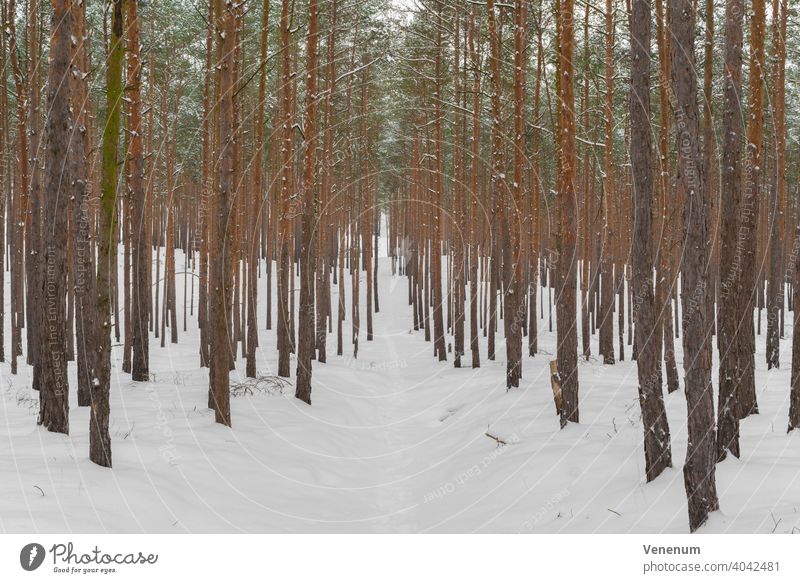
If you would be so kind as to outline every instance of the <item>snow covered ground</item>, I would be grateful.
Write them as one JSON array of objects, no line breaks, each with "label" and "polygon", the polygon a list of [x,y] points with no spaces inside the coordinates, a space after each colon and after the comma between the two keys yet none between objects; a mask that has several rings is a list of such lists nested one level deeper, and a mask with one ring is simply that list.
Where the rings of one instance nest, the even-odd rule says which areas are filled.
[{"label": "snow covered ground", "polygon": [[[364,316],[358,360],[352,358],[349,317],[345,324],[345,357],[336,357],[335,334],[328,337],[328,364],[314,366],[313,406],[294,400],[292,385],[279,394],[258,393],[232,399],[232,429],[218,426],[207,406],[207,370],[198,368],[196,319],[192,316],[177,345],[161,346],[151,338],[151,383],[135,383],[120,370],[119,349],[115,351],[111,403],[112,471],[88,462],[88,409],[78,407],[72,391],[70,436],[51,434],[36,426],[37,395],[29,389],[29,366],[14,378],[7,363],[0,364],[0,532],[548,532],[559,533],[689,532],[681,467],[686,448],[686,405],[682,390],[666,397],[675,466],[649,485],[645,481],[635,364],[629,360],[607,367],[595,358],[580,362],[580,423],[560,431],[550,387],[548,364],[555,352],[555,333],[547,332],[547,313],[540,323],[540,355],[524,359],[522,387],[506,392],[504,346],[499,343],[496,362],[487,361],[485,339],[481,337],[482,367],[454,369],[452,361],[437,363],[422,331],[413,332],[405,278],[391,277],[389,259],[381,258],[379,282],[381,311],[375,315],[375,341],[366,342]],[[800,435],[787,435],[791,325],[787,326],[781,370],[765,371],[762,336],[758,338],[757,375],[760,414],[742,422],[742,460],[729,459],[718,466],[717,479],[721,508],[701,532],[800,532]],[[276,368],[275,335],[260,328],[259,374],[272,374]],[[232,375],[233,384],[244,378],[244,360]],[[504,447],[485,435],[488,431],[508,443]],[[178,276],[178,304],[182,297],[183,277]]]}]

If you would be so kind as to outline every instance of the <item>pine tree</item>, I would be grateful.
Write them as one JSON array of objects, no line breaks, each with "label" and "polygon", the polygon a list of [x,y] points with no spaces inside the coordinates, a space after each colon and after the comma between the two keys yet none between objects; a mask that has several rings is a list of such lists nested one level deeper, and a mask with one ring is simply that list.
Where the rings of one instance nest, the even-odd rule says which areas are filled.
[{"label": "pine tree", "polygon": [[711,381],[711,353],[706,296],[707,280],[706,268],[707,264],[708,220],[705,203],[705,175],[700,145],[699,112],[697,101],[697,70],[694,55],[695,10],[690,0],[671,0],[669,27],[672,39],[671,52],[672,87],[678,107],[674,111],[680,150],[683,154],[678,157],[678,180],[686,196],[682,216],[684,248],[682,253],[681,292],[683,299],[683,334],[684,364],[688,417],[688,445],[684,473],[685,487],[688,499],[690,530],[695,531],[706,522],[709,514],[719,508],[715,477],[716,450],[715,446],[713,392]]},{"label": "pine tree", "polygon": [[558,78],[557,88],[558,102],[558,182],[557,189],[560,209],[557,314],[557,358],[563,404],[561,411],[561,424],[563,428],[569,422],[579,423],[577,349],[576,297],[577,281],[576,215],[575,166],[576,162],[575,145],[574,75],[573,55],[574,47],[574,0],[558,0],[557,24],[557,61],[556,74]]},{"label": "pine tree", "polygon": [[[69,390],[66,355],[66,330],[64,324],[66,320],[67,238],[67,205],[71,195],[72,178],[69,173],[68,156],[72,126],[70,83],[62,82],[69,75],[73,16],[71,0],[59,0],[53,4],[51,27],[52,42],[48,70],[47,94],[48,110],[47,125],[45,190],[47,194],[44,207],[43,240],[43,261],[37,265],[42,271],[33,281],[40,286],[37,309],[44,308],[45,312],[34,319],[39,328],[34,334],[41,347],[48,347],[38,353],[34,365],[38,370],[40,393],[39,423],[54,432],[69,433]],[[38,211],[34,221],[39,222]]]},{"label": "pine tree", "polygon": [[219,158],[214,197],[214,226],[211,246],[210,285],[210,305],[211,341],[209,374],[210,390],[216,422],[231,427],[230,398],[231,331],[229,321],[229,307],[232,301],[231,286],[231,250],[229,242],[232,200],[234,196],[233,186],[234,142],[233,110],[235,63],[234,59],[236,14],[233,0],[215,0],[215,35],[217,39],[217,53],[219,57],[219,103],[216,109],[218,138]]},{"label": "pine tree", "polygon": [[764,0],[753,0],[750,24],[750,52],[749,75],[747,144],[744,182],[738,224],[738,230],[743,249],[739,285],[743,300],[739,307],[736,321],[742,323],[741,329],[735,337],[735,356],[742,375],[737,379],[738,397],[738,414],[741,419],[758,412],[755,390],[755,333],[753,321],[753,310],[757,287],[760,281],[756,258],[759,218],[761,181],[764,113],[764,77],[766,73],[764,48],[765,26],[765,11]]},{"label": "pine tree", "polygon": [[127,184],[133,210],[131,227],[132,233],[132,297],[130,323],[132,327],[132,379],[136,381],[149,381],[149,341],[148,326],[150,318],[151,300],[150,285],[152,260],[147,217],[147,193],[144,182],[143,126],[141,116],[141,68],[139,19],[137,9],[139,4],[138,0],[128,0],[126,5],[128,25],[127,32],[127,77],[126,81],[128,114],[127,131],[128,135]]},{"label": "pine tree", "polygon": [[739,458],[739,425],[737,385],[741,372],[735,349],[735,338],[737,334],[739,306],[748,299],[743,296],[740,281],[741,256],[736,244],[737,221],[741,205],[743,128],[741,93],[743,26],[744,7],[742,0],[727,0],[725,15],[725,63],[723,79],[723,140],[720,208],[721,212],[720,259],[720,296],[718,320],[719,384],[717,431],[717,456],[720,461],[726,458],[727,451]]},{"label": "pine tree", "polygon": [[111,34],[108,48],[106,82],[106,119],[103,126],[100,211],[98,231],[97,288],[97,344],[91,393],[90,440],[90,459],[101,466],[111,467],[111,450],[108,430],[109,420],[109,401],[111,374],[111,325],[113,282],[117,257],[117,186],[118,152],[121,120],[120,116],[123,88],[122,72],[124,55],[123,18],[123,0],[113,0],[111,7]]},{"label": "pine tree", "polygon": [[651,10],[648,0],[633,0],[631,20],[631,82],[630,115],[631,130],[630,151],[634,209],[632,246],[634,310],[640,404],[645,431],[644,444],[647,480],[652,481],[672,465],[669,428],[662,393],[662,382],[659,347],[655,333],[655,306],[653,286],[652,223],[652,202],[653,186],[652,143],[650,125],[650,74]]},{"label": "pine tree", "polygon": [[301,279],[296,393],[295,397],[311,405],[312,356],[315,348],[314,284],[316,279],[317,249],[315,234],[317,227],[317,203],[315,181],[316,172],[315,161],[317,137],[317,72],[318,60],[317,53],[319,32],[318,27],[317,0],[310,0],[308,9],[309,19],[307,46],[307,77],[305,123],[304,127],[305,145],[303,164],[303,192],[302,239],[300,251]]}]

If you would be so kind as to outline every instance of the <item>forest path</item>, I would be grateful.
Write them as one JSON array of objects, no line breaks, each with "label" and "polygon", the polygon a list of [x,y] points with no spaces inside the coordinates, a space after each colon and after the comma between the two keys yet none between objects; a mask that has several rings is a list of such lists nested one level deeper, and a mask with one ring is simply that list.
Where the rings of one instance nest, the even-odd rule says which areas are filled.
[{"label": "forest path", "polygon": [[[407,300],[407,279],[397,276],[392,278],[390,258],[382,258],[379,262],[379,294],[382,310],[373,315],[373,340],[366,341],[366,318],[362,312],[358,358],[347,357],[343,360],[351,373],[338,387],[346,387],[348,404],[358,408],[366,406],[364,413],[374,423],[368,428],[364,428],[363,442],[367,444],[362,477],[373,485],[364,500],[365,506],[358,515],[372,515],[376,519],[367,521],[361,526],[380,532],[414,532],[420,527],[418,513],[423,502],[429,458],[426,454],[426,441],[434,429],[430,422],[430,403],[417,394],[430,383],[432,373],[438,368],[431,354],[431,344],[424,341],[424,331],[414,332],[412,328],[413,315]],[[316,369],[319,377],[325,377],[329,372],[338,377],[337,363],[331,362],[334,366],[327,370],[321,366]],[[346,341],[345,353],[353,346]]]}]

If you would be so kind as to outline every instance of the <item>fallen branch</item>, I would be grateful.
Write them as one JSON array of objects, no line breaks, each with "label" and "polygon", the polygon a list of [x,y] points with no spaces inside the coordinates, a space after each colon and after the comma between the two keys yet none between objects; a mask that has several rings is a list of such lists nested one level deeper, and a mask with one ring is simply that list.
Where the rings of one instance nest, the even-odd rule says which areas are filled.
[{"label": "fallen branch", "polygon": [[236,383],[232,383],[230,391],[232,397],[251,396],[259,393],[271,395],[283,393],[284,388],[290,386],[290,382],[278,376],[259,376],[252,378],[248,378]]},{"label": "fallen branch", "polygon": [[496,441],[498,447],[500,447],[504,446],[508,444],[506,441],[501,438],[494,435],[493,435],[487,431],[484,436],[486,436],[495,441]]},{"label": "fallen branch", "polygon": [[774,534],[778,526],[782,520],[782,518],[781,518],[776,521],[774,515],[772,511],[770,511],[770,514],[774,523],[774,527],[772,531]]}]

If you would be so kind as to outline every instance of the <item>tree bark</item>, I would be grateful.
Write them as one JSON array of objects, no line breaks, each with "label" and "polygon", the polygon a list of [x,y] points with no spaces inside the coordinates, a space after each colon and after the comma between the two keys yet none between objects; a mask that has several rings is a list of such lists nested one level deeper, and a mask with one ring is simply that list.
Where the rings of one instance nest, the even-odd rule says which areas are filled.
[{"label": "tree bark", "polygon": [[130,322],[133,328],[132,345],[132,366],[131,373],[133,381],[149,381],[149,334],[148,329],[151,305],[150,273],[151,267],[151,241],[147,209],[148,200],[144,180],[144,168],[141,113],[141,70],[139,22],[137,10],[139,0],[127,0],[128,33],[127,38],[127,81],[129,117],[128,126],[129,142],[127,183],[133,209],[132,224],[132,301]]},{"label": "tree bark", "polygon": [[114,271],[113,266],[117,260],[117,230],[116,225],[118,152],[120,128],[120,111],[123,90],[122,73],[124,54],[123,21],[123,0],[114,0],[111,9],[111,34],[108,47],[106,86],[106,116],[102,137],[102,166],[100,212],[98,231],[97,302],[97,347],[95,368],[91,393],[90,438],[90,459],[101,466],[111,467],[110,437],[108,433],[109,415],[109,400],[111,373],[111,315]]},{"label": "tree bark", "polygon": [[215,17],[218,52],[220,56],[219,69],[219,103],[217,107],[219,144],[216,189],[214,200],[215,227],[212,242],[210,273],[210,305],[211,339],[209,381],[216,422],[231,427],[230,404],[230,381],[229,374],[231,362],[230,311],[231,299],[231,249],[228,241],[231,217],[231,207],[233,196],[233,143],[234,139],[233,116],[233,98],[235,67],[234,56],[236,8],[231,0],[215,0]]},{"label": "tree bark", "polygon": [[316,222],[317,210],[315,175],[315,152],[317,140],[317,69],[318,25],[317,0],[309,0],[308,15],[307,64],[306,113],[303,133],[305,137],[303,188],[304,200],[302,223],[302,238],[300,258],[301,268],[301,279],[296,389],[295,397],[311,405],[312,358],[315,348],[315,316],[314,312],[315,296],[314,290],[317,264],[317,251],[316,232],[319,226]]},{"label": "tree bark", "polygon": [[293,98],[291,77],[290,0],[282,0],[280,23],[281,53],[281,82],[280,87],[282,122],[280,136],[282,143],[280,177],[278,241],[278,351],[279,355],[278,370],[279,376],[286,377],[290,376],[290,355],[292,351],[289,323],[289,288],[290,266],[289,246],[291,242],[289,238],[290,222],[290,198],[291,194],[293,145],[292,132],[292,104]]},{"label": "tree bark", "polygon": [[614,21],[612,0],[606,0],[605,29],[606,38],[605,49],[605,124],[604,169],[602,202],[603,218],[602,243],[600,271],[601,282],[600,289],[600,317],[599,354],[603,356],[604,364],[615,364],[614,343],[614,307],[615,303],[613,249],[614,234],[614,223],[611,216],[611,203],[614,193],[613,141],[614,123],[613,106],[614,84]]},{"label": "tree bark", "polygon": [[787,14],[786,0],[774,0],[772,46],[773,55],[772,90],[772,103],[774,160],[772,165],[770,195],[769,246],[769,270],[767,306],[768,310],[767,319],[766,359],[768,370],[780,367],[781,316],[784,304],[784,294],[785,280],[783,265],[784,225],[784,210],[786,183],[786,126],[784,105],[785,99],[785,73],[786,61],[785,34]]},{"label": "tree bark", "polygon": [[658,339],[656,335],[653,283],[652,224],[652,199],[653,189],[652,142],[650,124],[650,75],[651,11],[649,0],[633,0],[631,20],[631,81],[630,114],[631,132],[630,149],[634,212],[633,217],[632,260],[633,264],[633,315],[635,327],[640,404],[644,429],[644,445],[647,482],[652,481],[672,464],[669,427],[662,395],[662,380]]},{"label": "tree bark", "polygon": [[42,349],[34,363],[40,383],[40,409],[38,422],[52,432],[69,433],[69,391],[66,356],[66,322],[67,230],[68,202],[72,195],[71,189],[72,179],[68,162],[72,121],[70,94],[71,85],[62,81],[68,77],[71,57],[72,5],[71,0],[57,0],[53,5],[51,28],[51,43],[47,88],[48,114],[47,118],[46,167],[46,192],[43,235],[43,260],[39,266],[41,271],[32,285],[39,285],[42,311],[30,325],[29,335],[39,328],[36,340]]},{"label": "tree bark", "polygon": [[720,295],[718,321],[719,385],[717,429],[717,458],[721,462],[729,452],[738,458],[740,454],[739,444],[738,383],[742,372],[735,351],[735,337],[742,332],[737,318],[741,303],[748,300],[742,296],[739,282],[742,258],[737,239],[737,220],[740,212],[742,172],[741,161],[742,140],[744,135],[741,95],[743,25],[744,4],[742,0],[727,0],[725,16],[725,62],[723,80],[723,142],[720,202],[721,213],[720,260]]},{"label": "tree bark", "polygon": [[743,418],[758,412],[755,388],[755,335],[753,319],[753,310],[759,278],[756,257],[758,234],[761,180],[764,113],[764,78],[766,73],[764,48],[765,26],[765,11],[764,0],[753,0],[750,27],[749,106],[749,121],[747,129],[747,153],[744,182],[738,226],[738,237],[743,248],[739,286],[744,298],[739,308],[736,321],[741,323],[741,329],[734,339],[736,358],[741,370],[741,377],[738,383],[739,418]]},{"label": "tree bark", "polygon": [[574,76],[573,71],[574,33],[574,0],[559,0],[558,13],[557,62],[559,118],[558,163],[558,195],[560,208],[558,278],[559,292],[557,296],[557,359],[562,391],[563,405],[561,412],[561,424],[563,428],[569,422],[579,422],[576,302],[577,276],[576,229],[575,149]]},{"label": "tree bark", "polygon": [[715,447],[713,390],[711,383],[711,350],[706,299],[708,255],[708,220],[705,203],[705,178],[699,136],[699,110],[697,102],[697,70],[694,55],[695,10],[690,0],[671,0],[670,29],[673,42],[671,46],[672,84],[676,106],[674,111],[678,141],[678,178],[686,197],[682,215],[684,249],[682,255],[681,290],[683,300],[683,340],[685,381],[688,415],[688,445],[683,474],[688,501],[690,529],[694,532],[706,522],[709,514],[719,508],[715,479],[716,452]]},{"label": "tree bark", "polygon": [[478,41],[479,31],[476,27],[477,5],[472,5],[469,28],[469,42],[470,62],[473,69],[473,86],[471,156],[470,193],[470,247],[469,252],[470,276],[470,345],[472,368],[480,368],[478,305],[478,264],[481,251],[478,242],[479,235],[478,218],[478,186],[480,155],[481,78],[480,67],[480,58],[478,54]]},{"label": "tree bark", "polygon": [[513,144],[514,152],[513,187],[511,191],[511,204],[505,206],[509,209],[508,224],[510,232],[511,255],[510,276],[505,293],[505,312],[504,321],[506,340],[506,355],[507,359],[506,382],[507,388],[518,387],[522,372],[522,328],[525,322],[523,310],[525,305],[522,289],[521,222],[523,218],[525,147],[525,80],[526,12],[523,0],[516,0],[514,11],[515,24],[514,39],[514,73],[513,77],[514,93],[514,137]]}]

